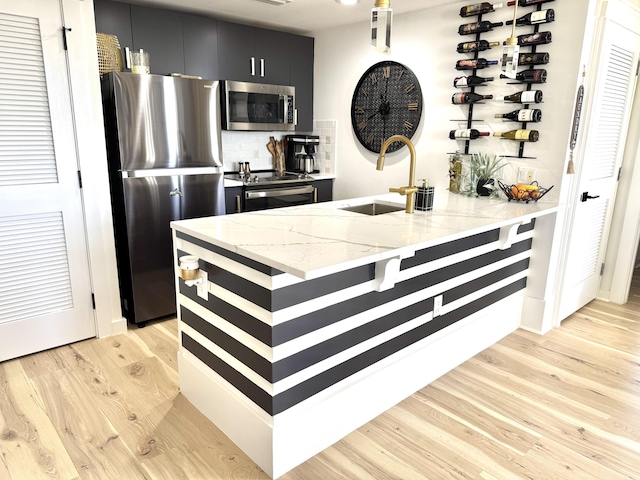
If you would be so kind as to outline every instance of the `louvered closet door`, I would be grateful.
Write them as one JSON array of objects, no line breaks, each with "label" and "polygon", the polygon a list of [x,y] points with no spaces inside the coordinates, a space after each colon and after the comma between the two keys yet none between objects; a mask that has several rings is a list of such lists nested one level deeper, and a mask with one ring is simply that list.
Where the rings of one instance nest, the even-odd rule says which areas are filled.
[{"label": "louvered closet door", "polygon": [[583,162],[579,169],[580,194],[584,193],[593,198],[577,202],[571,228],[569,250],[566,262],[564,279],[560,299],[560,320],[565,318],[595,298],[598,290],[617,186],[617,177],[622,158],[637,76],[638,56],[640,49],[640,36],[609,20],[605,27],[599,65],[592,110],[589,117],[588,133]]},{"label": "louvered closet door", "polygon": [[95,329],[83,218],[81,192],[78,184],[76,155],[65,54],[61,37],[61,14],[58,0],[17,0],[1,3],[0,8],[0,361],[95,336]]}]

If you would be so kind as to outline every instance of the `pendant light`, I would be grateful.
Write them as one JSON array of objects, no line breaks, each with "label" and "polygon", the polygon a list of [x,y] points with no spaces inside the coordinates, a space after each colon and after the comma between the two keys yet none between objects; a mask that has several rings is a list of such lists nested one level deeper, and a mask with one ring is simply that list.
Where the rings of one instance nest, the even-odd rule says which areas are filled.
[{"label": "pendant light", "polygon": [[501,70],[503,75],[514,80],[516,78],[519,54],[519,47],[517,39],[515,36],[515,30],[517,15],[517,9],[518,3],[517,0],[514,4],[514,11],[511,36],[506,40],[501,61]]},{"label": "pendant light", "polygon": [[377,50],[386,54],[390,54],[391,50],[392,9],[390,6],[390,0],[375,0],[374,6],[371,12],[371,45]]}]

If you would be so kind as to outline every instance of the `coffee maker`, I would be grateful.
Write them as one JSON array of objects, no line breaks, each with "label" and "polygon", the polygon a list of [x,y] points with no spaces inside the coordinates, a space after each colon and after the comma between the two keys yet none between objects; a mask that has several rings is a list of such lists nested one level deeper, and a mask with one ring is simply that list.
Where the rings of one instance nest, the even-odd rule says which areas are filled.
[{"label": "coffee maker", "polygon": [[316,167],[316,156],[319,144],[319,136],[307,135],[286,135],[286,167],[287,171],[291,172],[308,174],[319,172]]}]

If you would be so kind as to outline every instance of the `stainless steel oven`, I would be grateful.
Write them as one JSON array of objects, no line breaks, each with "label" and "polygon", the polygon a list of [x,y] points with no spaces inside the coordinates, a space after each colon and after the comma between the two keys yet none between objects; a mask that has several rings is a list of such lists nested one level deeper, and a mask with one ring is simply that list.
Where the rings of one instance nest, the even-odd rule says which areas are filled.
[{"label": "stainless steel oven", "polygon": [[238,210],[243,211],[252,211],[308,204],[317,202],[317,190],[313,184],[314,179],[308,176],[292,173],[286,173],[282,175],[277,175],[273,172],[259,172],[248,175],[224,175],[228,178],[243,181],[242,204]]},{"label": "stainless steel oven", "polygon": [[290,185],[288,186],[252,189],[246,189],[244,193],[244,211],[251,211],[315,203],[317,202],[317,190],[311,185]]}]

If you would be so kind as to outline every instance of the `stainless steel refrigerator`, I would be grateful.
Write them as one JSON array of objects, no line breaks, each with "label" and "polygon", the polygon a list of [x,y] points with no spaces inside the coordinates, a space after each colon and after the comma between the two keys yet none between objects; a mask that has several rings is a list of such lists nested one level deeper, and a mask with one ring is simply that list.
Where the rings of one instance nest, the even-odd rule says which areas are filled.
[{"label": "stainless steel refrigerator", "polygon": [[224,214],[225,207],[221,145],[219,95],[219,82],[165,76],[112,72],[103,77],[102,88],[110,183],[121,299],[123,314],[129,321],[142,326],[145,322],[175,314],[176,309],[170,222],[176,220]]}]

